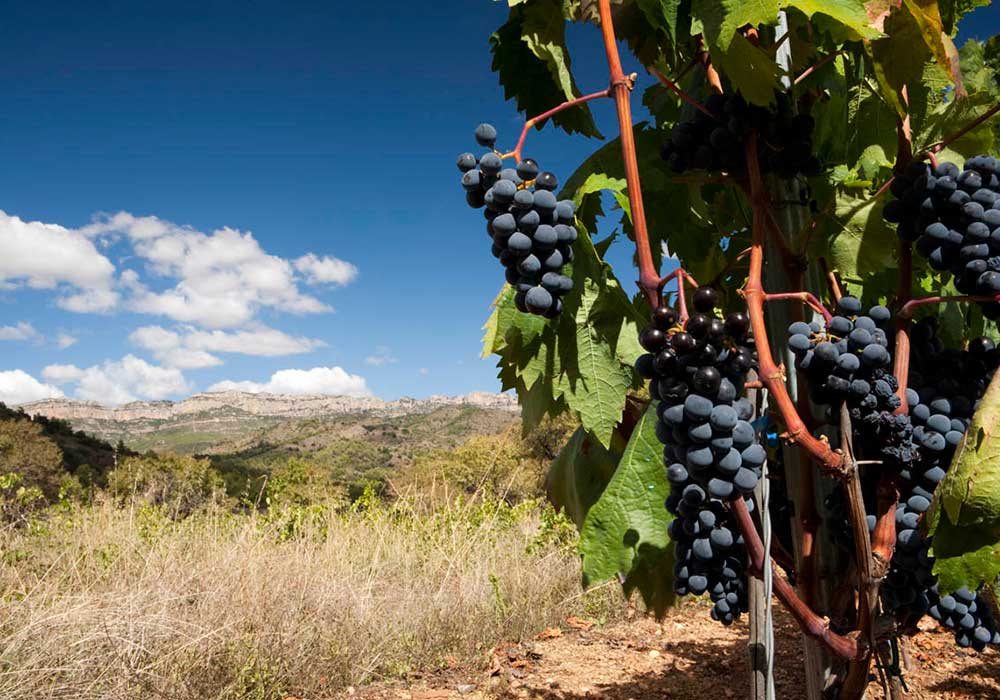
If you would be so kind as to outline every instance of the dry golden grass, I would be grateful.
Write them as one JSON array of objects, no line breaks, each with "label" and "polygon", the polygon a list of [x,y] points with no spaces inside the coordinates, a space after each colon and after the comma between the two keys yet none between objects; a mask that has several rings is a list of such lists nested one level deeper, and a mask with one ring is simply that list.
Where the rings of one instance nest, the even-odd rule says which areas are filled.
[{"label": "dry golden grass", "polygon": [[417,513],[378,505],[341,514],[321,508],[300,508],[266,516],[202,513],[174,522],[150,506],[105,504],[57,511],[32,528],[0,533],[0,699],[57,698],[233,698],[334,697],[343,687],[441,666],[447,655],[471,665],[483,663],[494,644],[532,634],[570,614],[614,617],[624,606],[614,587],[579,596],[579,561],[552,527],[541,528],[538,508],[464,504]]}]

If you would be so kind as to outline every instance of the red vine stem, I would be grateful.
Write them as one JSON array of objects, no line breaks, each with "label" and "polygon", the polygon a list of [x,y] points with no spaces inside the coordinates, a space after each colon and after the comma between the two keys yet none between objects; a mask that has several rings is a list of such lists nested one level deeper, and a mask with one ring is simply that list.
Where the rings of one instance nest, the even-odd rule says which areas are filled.
[{"label": "red vine stem", "polygon": [[764,301],[791,300],[796,300],[800,301],[822,315],[827,323],[831,321],[833,317],[832,313],[810,292],[787,292],[783,293],[764,293]]},{"label": "red vine stem", "polygon": [[876,525],[872,534],[872,553],[876,569],[875,576],[883,576],[887,573],[894,549],[896,538],[896,522],[895,517],[896,505],[899,496],[894,478],[886,474],[881,477],[877,491],[877,516]]},{"label": "red vine stem", "polygon": [[[611,15],[610,0],[599,0],[599,9],[601,29],[610,76],[609,92],[613,95],[616,103],[628,195],[635,237],[639,270],[639,286],[652,308],[660,306],[661,299],[657,290],[660,276],[654,265],[646,223],[636,153],[630,104],[631,89],[635,84],[623,74]],[[683,298],[682,291],[678,298]]]},{"label": "red vine stem", "polygon": [[834,298],[834,302],[839,302],[843,295],[840,284],[835,272],[829,268],[827,261],[824,257],[820,257],[818,261],[830,286],[830,290]]},{"label": "red vine stem", "polygon": [[837,51],[826,56],[805,70],[793,81],[793,85],[798,85],[803,80],[816,70],[839,56],[847,52],[845,51]]},{"label": "red vine stem", "polygon": [[926,152],[928,155],[938,153],[949,145],[963,136],[970,131],[976,128],[1000,112],[1000,104],[997,104],[985,113],[954,133],[928,148]]},{"label": "red vine stem", "polygon": [[692,275],[682,268],[678,268],[660,279],[657,285],[656,291],[657,299],[662,299],[663,289],[670,281],[676,279],[678,287],[677,292],[679,312],[681,322],[685,321],[688,317],[688,312],[686,303],[685,280],[695,288],[699,286],[698,282]]},{"label": "red vine stem", "polygon": [[654,68],[647,68],[662,84],[673,92],[684,101],[714,120],[716,117],[705,107],[699,102],[680,88],[676,83],[667,78]]},{"label": "red vine stem", "polygon": [[[821,643],[837,656],[847,660],[857,659],[862,653],[864,647],[855,639],[833,632],[826,621],[820,617],[798,598],[794,590],[783,576],[773,575],[772,580],[775,594],[796,620],[803,631]],[[743,499],[739,498],[731,503],[731,510],[746,544],[751,571],[754,576],[760,578],[764,563],[765,554],[763,544]]]},{"label": "red vine stem", "polygon": [[503,158],[514,157],[518,163],[522,160],[522,149],[527,136],[531,128],[539,124],[554,115],[565,110],[596,99],[611,97],[611,87],[602,91],[596,92],[567,101],[541,114],[526,120],[516,146],[514,150],[501,156]]},{"label": "red vine stem", "polygon": [[956,302],[961,303],[986,303],[1000,301],[1000,295],[986,296],[971,296],[960,295],[956,296],[934,296],[911,300],[907,301],[900,310],[899,315],[906,319],[911,318],[915,309],[921,306],[933,304]]},{"label": "red vine stem", "polygon": [[743,291],[759,356],[760,375],[784,421],[787,432],[783,437],[802,446],[823,469],[829,472],[842,473],[844,466],[844,455],[834,451],[826,441],[815,438],[807,428],[792,401],[785,385],[783,371],[775,364],[768,339],[763,307],[766,294],[762,285],[764,235],[766,214],[765,210],[768,206],[767,194],[764,190],[757,157],[756,132],[751,132],[747,139],[745,148],[750,184],[750,197],[753,204],[753,223],[751,229],[752,241],[748,282]]},{"label": "red vine stem", "polygon": [[710,89],[715,94],[723,94],[721,82],[721,78],[718,72],[712,64],[710,56],[707,51],[700,54],[699,58],[701,64],[704,68]]}]

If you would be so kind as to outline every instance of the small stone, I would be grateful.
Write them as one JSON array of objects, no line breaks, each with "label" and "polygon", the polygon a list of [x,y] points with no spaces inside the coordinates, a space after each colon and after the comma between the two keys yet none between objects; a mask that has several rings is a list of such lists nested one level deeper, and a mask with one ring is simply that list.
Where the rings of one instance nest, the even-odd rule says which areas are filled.
[{"label": "small stone", "polygon": [[460,684],[456,686],[456,690],[461,694],[468,694],[474,691],[477,687],[473,684]]}]

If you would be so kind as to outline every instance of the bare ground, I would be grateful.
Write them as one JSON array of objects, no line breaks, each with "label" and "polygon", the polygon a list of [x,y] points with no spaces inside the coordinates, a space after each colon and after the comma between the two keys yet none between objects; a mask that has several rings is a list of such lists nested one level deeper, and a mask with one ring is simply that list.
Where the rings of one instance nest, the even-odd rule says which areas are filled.
[{"label": "bare ground", "polygon": [[[660,624],[645,617],[603,627],[572,617],[559,627],[545,630],[533,641],[501,645],[492,651],[488,671],[472,673],[454,669],[397,682],[349,690],[347,695],[363,700],[485,700],[489,699],[576,700],[599,698],[610,700],[716,700],[745,698],[747,681],[746,621],[726,629],[710,619],[704,606],[690,603],[669,614]],[[991,650],[981,655],[959,649],[951,636],[930,621],[909,644],[912,668],[904,672],[908,698],[915,700],[1000,700],[1000,653]],[[776,695],[780,700],[801,698],[802,668],[801,640],[792,622],[776,608]],[[883,698],[875,675],[871,698]]]}]

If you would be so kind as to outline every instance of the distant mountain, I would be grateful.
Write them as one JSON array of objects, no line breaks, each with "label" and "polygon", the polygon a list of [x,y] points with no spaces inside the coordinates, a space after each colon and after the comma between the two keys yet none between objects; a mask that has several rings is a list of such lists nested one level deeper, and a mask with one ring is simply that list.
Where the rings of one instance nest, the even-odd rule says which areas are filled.
[{"label": "distant mountain", "polygon": [[516,398],[510,395],[479,392],[453,397],[436,395],[423,399],[402,398],[394,401],[384,401],[375,397],[301,396],[226,391],[201,393],[180,401],[143,401],[110,408],[96,402],[61,399],[48,399],[19,406],[26,414],[64,420],[74,428],[113,442],[120,439],[134,449],[167,449],[182,452],[210,451],[224,443],[241,442],[284,423],[346,417],[362,421],[433,413],[445,408],[468,409],[487,415],[496,414],[502,423],[510,423],[518,409]]}]

